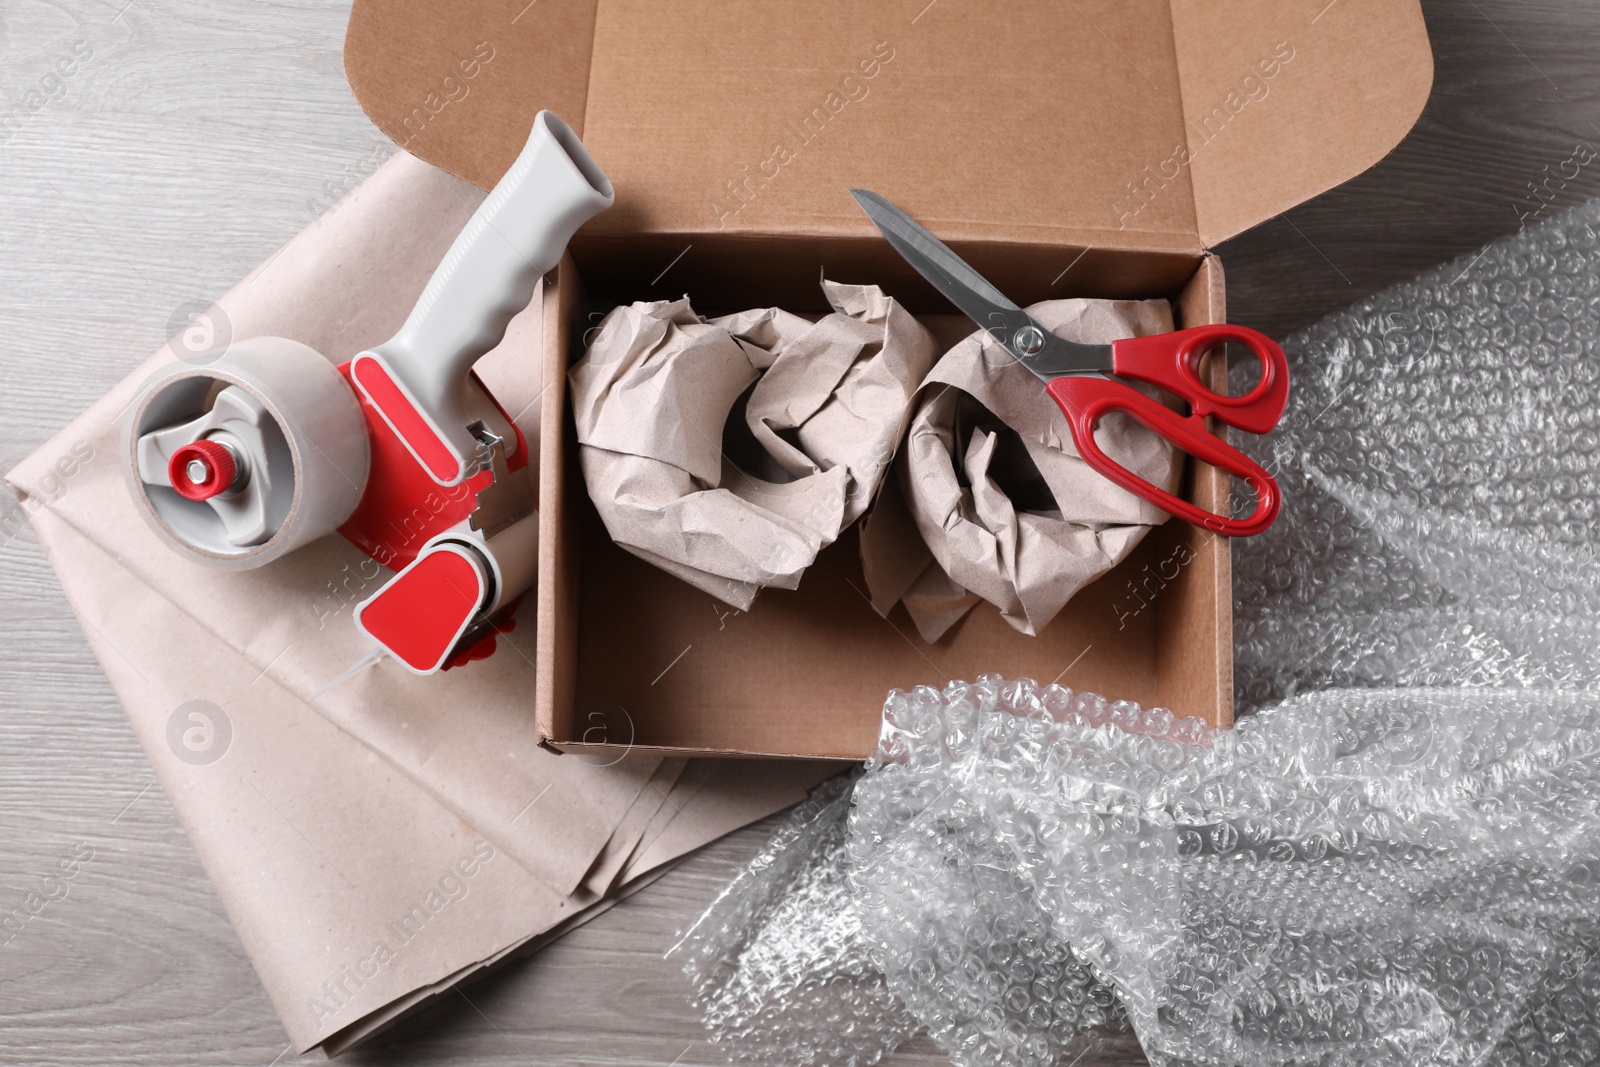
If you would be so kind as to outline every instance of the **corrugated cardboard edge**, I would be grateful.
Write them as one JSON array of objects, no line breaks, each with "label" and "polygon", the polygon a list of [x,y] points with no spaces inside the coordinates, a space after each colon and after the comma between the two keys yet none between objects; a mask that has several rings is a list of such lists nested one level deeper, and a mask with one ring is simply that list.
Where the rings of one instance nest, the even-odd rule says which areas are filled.
[{"label": "corrugated cardboard edge", "polygon": [[[1231,725],[1234,700],[1231,540],[1188,524],[1169,520],[1157,535],[1183,540],[1195,554],[1186,567],[1199,567],[1198,581],[1170,587],[1156,606],[1157,639],[1170,647],[1208,650],[1211,662],[1199,664],[1158,660],[1183,676],[1162,678],[1167,688],[1192,690],[1187,704],[1174,702],[1175,707],[1210,707],[1210,722],[1217,727]],[[1221,258],[1209,254],[1174,303],[1179,327],[1226,322],[1225,279]],[[1222,470],[1191,459],[1187,475],[1194,480],[1190,497],[1205,509],[1222,512],[1231,489],[1229,476]],[[1199,614],[1185,609],[1176,597],[1194,597],[1205,588],[1215,606],[1204,623],[1208,633],[1173,632],[1178,620],[1195,620]],[[1219,392],[1227,392],[1227,368],[1224,360],[1213,360],[1208,368],[1211,387]],[[1228,428],[1212,419],[1207,421],[1211,431],[1227,441]]]},{"label": "corrugated cardboard edge", "polygon": [[557,751],[547,739],[568,734],[571,722],[555,723],[554,709],[564,709],[570,719],[576,669],[576,627],[566,623],[578,615],[577,569],[561,566],[562,559],[576,559],[580,549],[577,521],[572,517],[574,484],[583,484],[574,457],[569,457],[566,408],[567,326],[575,322],[583,296],[583,286],[569,256],[565,256],[555,272],[547,278],[542,290],[541,346],[542,388],[541,399],[539,495],[540,527],[535,656],[536,694],[536,728],[542,744]]}]

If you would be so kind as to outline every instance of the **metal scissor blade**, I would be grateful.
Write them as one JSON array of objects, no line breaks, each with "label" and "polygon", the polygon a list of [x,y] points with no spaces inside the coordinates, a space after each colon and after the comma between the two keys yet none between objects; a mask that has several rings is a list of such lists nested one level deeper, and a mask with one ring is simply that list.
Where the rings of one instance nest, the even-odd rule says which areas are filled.
[{"label": "metal scissor blade", "polygon": [[853,189],[851,194],[869,218],[896,250],[948,299],[979,324],[985,324],[991,312],[1018,314],[1023,311],[936,237],[880,195],[867,190]]},{"label": "metal scissor blade", "polygon": [[1086,346],[1063,340],[1045,329],[930,232],[879,194],[863,189],[851,189],[851,195],[893,248],[940,292],[1039,377],[1047,381],[1061,375],[1110,369],[1109,351],[1101,346]]}]

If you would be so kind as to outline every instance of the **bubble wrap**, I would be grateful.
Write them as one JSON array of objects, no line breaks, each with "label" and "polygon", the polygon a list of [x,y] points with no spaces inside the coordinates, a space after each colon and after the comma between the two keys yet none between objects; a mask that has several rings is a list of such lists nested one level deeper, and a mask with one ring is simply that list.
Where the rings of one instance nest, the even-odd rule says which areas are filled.
[{"label": "bubble wrap", "polygon": [[[1137,709],[1055,688],[1042,695],[1028,685],[1005,685],[989,678],[972,687],[955,682],[942,694],[926,688],[889,696],[880,747],[856,790],[848,843],[850,873],[865,938],[890,987],[959,1066],[996,1063],[1046,1066],[1093,1048],[1099,1033],[1125,1028],[1122,1010],[1111,990],[1093,977],[1039,894],[1048,888],[1035,883],[996,830],[988,780],[995,756],[1027,762],[1040,755],[1036,726],[1025,715],[1059,714],[1137,714]],[[1192,736],[1199,723],[1174,724],[1166,713],[1139,718],[1152,729]]]},{"label": "bubble wrap", "polygon": [[1267,535],[1234,542],[1236,690],[1243,711],[1297,692],[1343,686],[1440,685],[1577,688],[1600,681],[1594,650],[1600,634],[1600,587],[1593,530],[1600,500],[1600,203],[1596,200],[1333,316],[1285,342],[1294,380],[1290,410],[1280,427],[1265,439],[1237,434],[1239,445],[1276,473],[1284,491],[1284,512]]},{"label": "bubble wrap", "polygon": [[[1587,205],[1350,309],[1285,342],[1295,375],[1293,406],[1275,435],[1240,442],[1280,478],[1287,503],[1267,534],[1234,544],[1238,705],[1248,715],[1230,732],[1130,704],[997,677],[889,696],[881,748],[856,786],[848,828],[811,853],[794,837],[783,863],[787,884],[830,883],[829,914],[851,914],[847,956],[812,956],[818,974],[849,967],[827,1010],[852,1026],[850,1048],[887,1049],[918,1023],[959,1063],[1072,1064],[1102,1033],[1131,1024],[1156,1067],[1574,1066],[1600,1063],[1600,670],[1600,591],[1592,530],[1600,487],[1600,204]],[[759,1018],[759,1009],[805,985],[791,958],[766,993],[747,980],[743,1005],[766,1062],[855,1062],[819,1053],[818,1014]],[[706,915],[710,927],[741,922],[740,895],[778,914],[759,875]],[[898,1004],[892,1031],[865,1007]],[[783,919],[799,931],[819,920],[802,908]]]},{"label": "bubble wrap", "polygon": [[[1127,703],[992,678],[890,696],[882,751],[857,787],[847,849],[864,932],[894,989],[958,1063],[1067,1062],[1073,1030],[1101,1021],[1087,1011],[1061,1011],[1060,987],[1039,989],[1008,1018],[1007,983],[1052,958],[1047,945],[1011,936],[999,915],[970,926],[976,880],[959,873],[979,864],[1015,892],[994,898],[1072,948],[1090,992],[1111,986],[1155,1063],[1457,1066],[1487,1062],[1591,1062],[1600,976],[1592,958],[1600,860],[1600,701],[1586,694],[1424,689],[1305,694],[1224,732]],[[1519,1038],[1531,1051],[1511,1059]]]},{"label": "bubble wrap", "polygon": [[1543,1065],[1600,1063],[1600,702],[1592,694],[1431,688],[1351,690],[1301,695],[1225,731],[1092,695],[991,678],[890,695],[881,750],[855,788],[847,837],[836,819],[791,824],[689,935],[709,1025],[739,1058],[771,1063],[872,1062],[920,1023],[957,1064],[1067,1064],[1127,1019],[1158,1066],[1464,1067],[1479,1063]]},{"label": "bubble wrap", "polygon": [[712,1037],[735,1062],[853,1067],[872,1064],[920,1027],[888,989],[882,973],[869,954],[842,859],[853,775],[828,781],[792,812],[763,848],[668,953],[681,958],[691,982],[693,1003],[702,1013]]}]

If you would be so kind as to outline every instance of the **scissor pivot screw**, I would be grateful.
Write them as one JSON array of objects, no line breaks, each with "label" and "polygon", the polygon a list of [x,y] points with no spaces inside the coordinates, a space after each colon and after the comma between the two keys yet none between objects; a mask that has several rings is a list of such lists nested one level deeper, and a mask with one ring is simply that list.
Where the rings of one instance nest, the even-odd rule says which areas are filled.
[{"label": "scissor pivot screw", "polygon": [[1015,333],[1013,339],[1013,348],[1020,356],[1031,356],[1038,353],[1044,346],[1045,338],[1041,330],[1033,326],[1025,326]]}]

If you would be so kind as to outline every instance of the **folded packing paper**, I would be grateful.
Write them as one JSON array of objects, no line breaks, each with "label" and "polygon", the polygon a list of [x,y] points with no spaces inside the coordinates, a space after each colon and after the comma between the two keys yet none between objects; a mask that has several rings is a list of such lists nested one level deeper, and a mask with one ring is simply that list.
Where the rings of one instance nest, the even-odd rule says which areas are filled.
[{"label": "folded packing paper", "polygon": [[[387,660],[342,675],[370,653],[349,615],[387,576],[341,537],[328,537],[256,571],[222,572],[189,562],[163,547],[136,512],[119,463],[119,420],[144,380],[175,356],[165,347],[7,476],[26,503],[40,541],[296,1048],[339,1051],[486,964],[563,932],[642,884],[648,874],[718,835],[796,801],[831,769],[817,764],[701,767],[635,755],[604,761],[552,754],[535,743],[530,607],[490,659],[424,679]],[[339,362],[392,334],[483,193],[402,153],[218,302],[233,339],[270,335],[294,338]],[[538,299],[477,370],[532,443],[538,439]],[[185,728],[210,720],[212,750],[198,755],[181,741]],[[72,457],[70,485],[61,488],[61,457]]]},{"label": "folded packing paper", "polygon": [[[935,642],[982,598],[999,607],[1005,620],[1024,634],[1037,635],[1081,588],[1120,562],[1167,513],[1104,478],[1077,454],[1066,421],[1038,378],[979,330],[944,354],[917,394],[905,442],[862,534],[863,565],[874,607],[884,615],[902,600],[924,640]],[[1070,299],[1036,304],[1028,310],[1042,325],[1071,340],[1090,344],[1172,331],[1174,322],[1168,302]],[[1175,491],[1183,462],[1168,444],[1122,414],[1103,418],[1096,438],[1107,454],[1153,484]]]},{"label": "folded packing paper", "polygon": [[619,307],[606,317],[581,361],[569,371],[584,480],[610,535],[624,548],[737,609],[747,610],[762,587],[794,588],[816,555],[864,512],[887,470],[909,411],[910,399],[936,356],[934,339],[913,317],[876,287],[821,283],[834,312],[815,322],[778,309],[759,309],[703,321],[684,299]]}]

